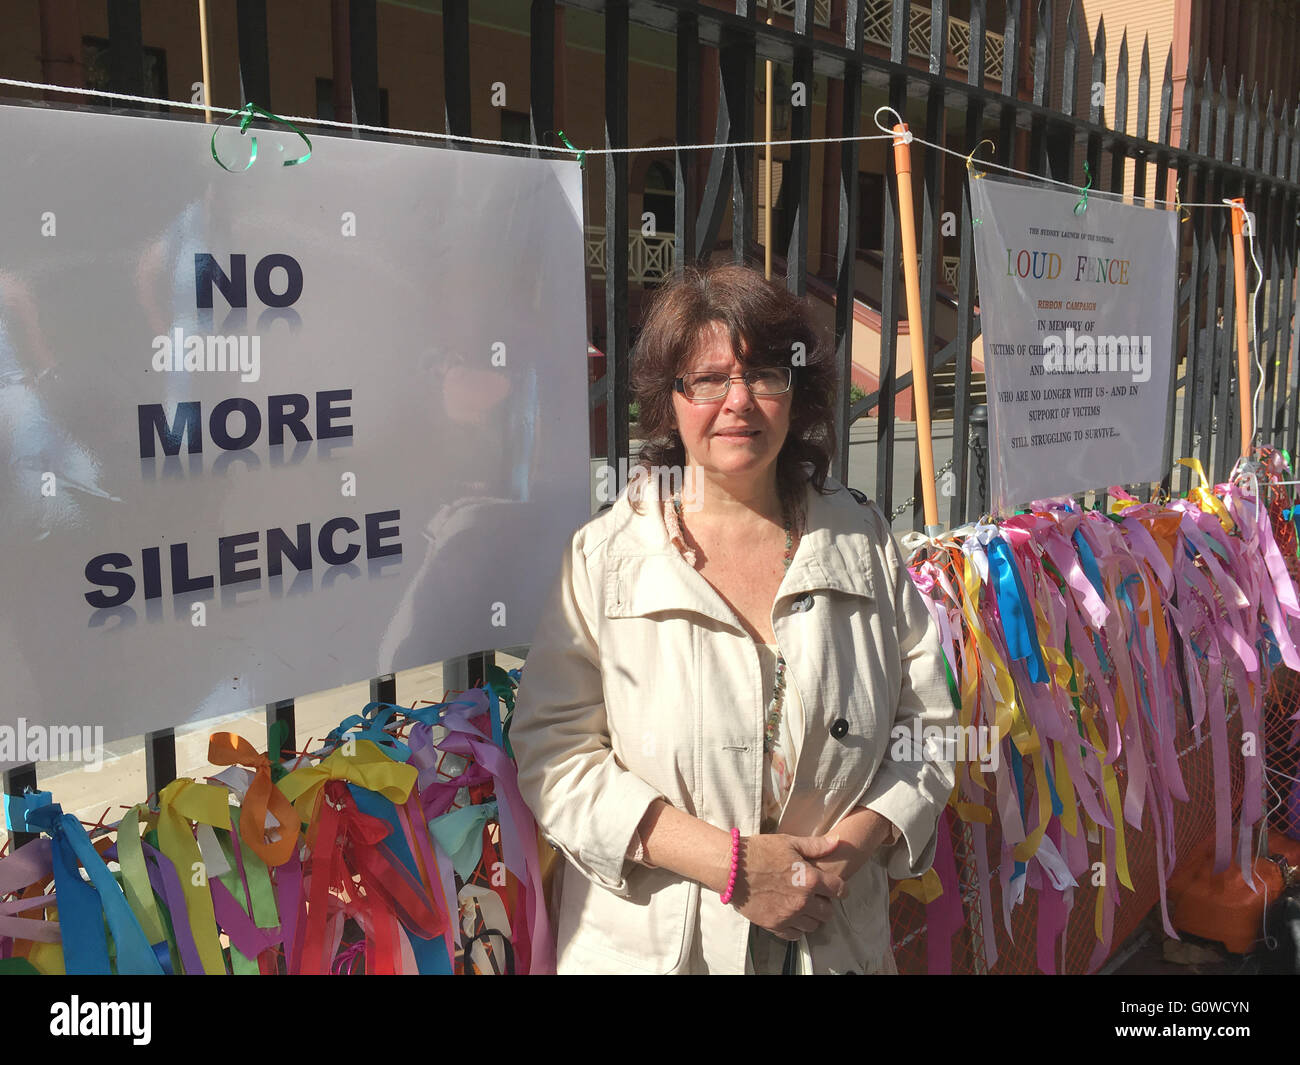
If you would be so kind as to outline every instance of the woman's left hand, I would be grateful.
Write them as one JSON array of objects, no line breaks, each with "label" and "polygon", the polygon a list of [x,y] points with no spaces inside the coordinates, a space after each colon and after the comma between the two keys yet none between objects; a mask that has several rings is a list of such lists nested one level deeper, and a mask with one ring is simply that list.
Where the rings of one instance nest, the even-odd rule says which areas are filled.
[{"label": "woman's left hand", "polygon": [[814,864],[820,869],[834,873],[846,881],[850,880],[890,836],[893,827],[891,822],[873,811],[859,807],[843,818],[835,827],[824,835],[836,837],[837,844],[829,854],[816,860]]}]

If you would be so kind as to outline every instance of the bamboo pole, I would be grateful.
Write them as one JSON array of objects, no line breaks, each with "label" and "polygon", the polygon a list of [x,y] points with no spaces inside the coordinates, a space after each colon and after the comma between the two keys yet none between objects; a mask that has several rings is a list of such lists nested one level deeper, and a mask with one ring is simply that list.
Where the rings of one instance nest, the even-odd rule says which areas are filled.
[{"label": "bamboo pole", "polygon": [[[772,274],[772,251],[771,230],[772,208],[772,130],[773,107],[772,101],[773,85],[773,67],[771,59],[765,62],[766,80],[765,103],[765,143],[764,246],[765,278],[770,281]],[[765,22],[769,26],[773,24],[770,16]]]},{"label": "bamboo pole", "polygon": [[921,302],[918,270],[911,175],[910,142],[904,135],[909,127],[904,123],[893,125],[895,163],[898,180],[898,192],[912,371],[912,380],[926,535],[934,537],[941,532],[938,515],[928,387],[928,376],[925,339],[923,335]]},{"label": "bamboo pole", "polygon": [[1249,349],[1250,337],[1248,323],[1246,265],[1243,233],[1246,209],[1244,199],[1235,197],[1232,201],[1231,231],[1233,244],[1237,346],[1237,360],[1241,438],[1241,458],[1250,458],[1254,432]]},{"label": "bamboo pole", "polygon": [[205,106],[205,122],[209,124],[213,121],[210,106],[211,98],[210,88],[211,84],[209,42],[207,16],[207,0],[198,0],[199,19],[201,46],[203,101]]}]

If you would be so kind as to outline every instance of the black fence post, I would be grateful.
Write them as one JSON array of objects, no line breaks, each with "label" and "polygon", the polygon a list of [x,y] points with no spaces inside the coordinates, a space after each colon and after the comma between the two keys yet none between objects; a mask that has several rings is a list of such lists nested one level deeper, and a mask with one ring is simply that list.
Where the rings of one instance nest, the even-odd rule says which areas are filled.
[{"label": "black fence post", "polygon": [[[36,768],[33,763],[25,763],[3,772],[3,795],[6,802],[10,796],[19,797],[29,790],[34,791],[38,790]],[[37,834],[19,830],[10,830],[10,854],[17,848],[37,838]]]},{"label": "black fence post", "polygon": [[[969,501],[967,513],[971,520],[976,520],[988,511],[989,501],[989,487],[987,481],[989,446],[988,406],[984,404],[976,404],[970,409],[968,446],[972,454]],[[953,445],[955,451],[960,444],[954,438]]]}]

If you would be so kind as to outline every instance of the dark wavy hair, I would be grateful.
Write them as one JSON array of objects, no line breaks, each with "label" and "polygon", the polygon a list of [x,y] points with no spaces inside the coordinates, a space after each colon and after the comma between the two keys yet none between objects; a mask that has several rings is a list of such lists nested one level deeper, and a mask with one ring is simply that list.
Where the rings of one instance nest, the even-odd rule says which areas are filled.
[{"label": "dark wavy hair", "polygon": [[836,370],[832,343],[814,320],[807,303],[751,268],[730,264],[703,269],[687,268],[682,279],[658,289],[647,310],[631,361],[630,384],[647,438],[638,455],[638,465],[686,468],[685,447],[673,421],[673,380],[689,369],[704,329],[714,321],[726,327],[738,358],[747,366],[794,366],[789,431],[777,460],[778,491],[785,500],[800,499],[805,475],[801,464],[812,463],[811,483],[818,492],[827,493],[825,483],[836,444],[835,420]]}]

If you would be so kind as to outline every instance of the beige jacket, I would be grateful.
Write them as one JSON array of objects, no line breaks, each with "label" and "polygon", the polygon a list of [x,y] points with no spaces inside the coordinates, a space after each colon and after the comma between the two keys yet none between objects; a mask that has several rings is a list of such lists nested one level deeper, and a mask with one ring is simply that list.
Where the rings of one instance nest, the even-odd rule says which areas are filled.
[{"label": "beige jacket", "polygon": [[[559,973],[744,973],[749,922],[715,893],[666,869],[644,867],[625,858],[641,818],[656,797],[719,828],[754,835],[760,821],[765,701],[756,646],[725,602],[667,539],[655,478],[648,479],[636,514],[625,490],[612,507],[577,530],[543,611],[523,672],[510,727],[522,794],[547,839],[564,855],[554,897]],[[824,834],[860,804],[876,811],[900,828],[903,838],[881,850],[851,879],[848,898],[834,901],[834,916],[805,939],[814,973],[895,972],[889,944],[887,875],[900,879],[922,874],[934,861],[936,821],[954,785],[953,766],[919,752],[916,760],[896,760],[891,728],[956,724],[935,627],[908,576],[884,516],[875,504],[862,505],[830,479],[831,496],[807,488],[805,531],[773,605],[772,628],[805,707],[806,731],[779,831],[795,835]]]}]

